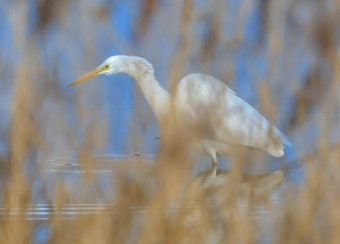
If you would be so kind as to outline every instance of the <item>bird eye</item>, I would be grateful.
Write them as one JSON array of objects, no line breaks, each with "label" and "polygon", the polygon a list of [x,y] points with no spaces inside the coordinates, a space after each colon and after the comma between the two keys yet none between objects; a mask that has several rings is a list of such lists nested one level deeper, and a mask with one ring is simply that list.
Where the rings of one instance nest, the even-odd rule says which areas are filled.
[{"label": "bird eye", "polygon": [[109,68],[109,65],[107,64],[103,67],[108,68]]}]

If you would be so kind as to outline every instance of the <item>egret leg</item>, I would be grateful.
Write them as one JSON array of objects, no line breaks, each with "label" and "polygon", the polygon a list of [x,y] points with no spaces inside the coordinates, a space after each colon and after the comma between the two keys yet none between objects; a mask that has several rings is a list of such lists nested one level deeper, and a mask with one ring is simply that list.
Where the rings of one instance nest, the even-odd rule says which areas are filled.
[{"label": "egret leg", "polygon": [[204,177],[203,184],[203,188],[205,188],[210,187],[214,185],[214,181],[216,177],[217,173],[217,163],[216,152],[212,150],[210,151],[210,155],[212,159],[212,167],[209,172],[208,170],[206,176]]},{"label": "egret leg", "polygon": [[205,178],[204,176],[203,184],[203,188],[205,188],[210,187],[214,185],[214,181],[216,177],[217,173],[217,163],[216,152],[214,151],[210,152],[210,153],[212,160],[212,167],[209,172],[208,170]]},{"label": "egret leg", "polygon": [[212,158],[212,166],[211,170],[206,173],[208,173],[203,182],[203,187],[205,188],[213,186],[215,177],[216,177],[217,173],[217,163],[216,152],[212,150],[210,154]]},{"label": "egret leg", "polygon": [[212,161],[213,165],[212,163],[211,175],[212,177],[216,177],[217,173],[217,169],[218,163],[216,155],[216,152],[214,151],[211,152]]},{"label": "egret leg", "polygon": [[216,153],[215,151],[212,151],[211,150],[210,155],[212,159],[212,166],[210,172],[210,178],[213,179],[216,177],[217,173],[217,162]]}]

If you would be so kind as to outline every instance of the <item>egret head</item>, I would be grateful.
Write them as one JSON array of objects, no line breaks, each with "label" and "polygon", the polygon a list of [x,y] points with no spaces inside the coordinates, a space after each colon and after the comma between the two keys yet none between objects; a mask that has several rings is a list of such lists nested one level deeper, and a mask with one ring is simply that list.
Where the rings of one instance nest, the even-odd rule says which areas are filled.
[{"label": "egret head", "polygon": [[127,62],[128,56],[120,55],[115,55],[117,56],[112,56],[108,58],[100,65],[95,69],[89,72],[67,86],[68,87],[70,87],[89,79],[98,75],[104,74],[105,75],[110,75],[120,73],[124,73],[127,68],[128,63]]}]

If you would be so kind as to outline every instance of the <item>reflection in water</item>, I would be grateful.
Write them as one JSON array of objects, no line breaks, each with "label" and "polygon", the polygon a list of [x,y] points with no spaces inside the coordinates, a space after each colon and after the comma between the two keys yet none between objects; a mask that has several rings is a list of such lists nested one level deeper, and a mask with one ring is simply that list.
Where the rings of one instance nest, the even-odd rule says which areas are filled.
[{"label": "reflection in water", "polygon": [[[77,200],[75,203],[66,203],[61,206],[55,204],[39,203],[28,205],[24,208],[12,208],[9,210],[4,206],[0,208],[0,215],[8,217],[12,217],[26,215],[28,220],[47,220],[54,215],[58,215],[65,219],[71,219],[76,216],[80,215],[107,214],[114,214],[119,210],[114,202],[114,192],[110,190],[115,184],[114,177],[121,172],[133,171],[136,173],[149,175],[155,173],[154,170],[153,156],[147,155],[99,155],[92,158],[90,171],[76,159],[72,160],[65,158],[56,158],[45,161],[39,164],[46,181],[54,181],[61,180],[73,192]],[[259,204],[252,204],[253,211],[250,211],[252,218],[259,218],[271,212],[261,204],[261,199],[270,199],[272,203],[279,206],[282,201],[280,187],[283,183],[285,178],[289,179],[291,174],[303,174],[298,170],[286,172],[286,178],[283,171],[279,170],[269,173],[258,171],[252,171],[245,174],[240,178],[235,177],[231,171],[227,170],[218,170],[216,176],[212,176],[212,170],[202,172],[198,173],[187,187],[183,198],[171,205],[169,211],[175,213],[186,209],[188,214],[187,219],[188,223],[195,220],[199,221],[200,211],[203,206],[224,217],[229,214],[225,212],[221,215],[221,210],[225,209],[226,203],[237,194],[238,203],[239,209],[247,209],[247,203],[250,195],[255,201],[259,200]],[[106,198],[96,199],[84,197],[80,199],[76,192],[85,187],[84,182],[79,175],[93,173],[94,181],[100,187]],[[143,215],[147,213],[148,206],[141,204],[132,204],[127,207],[135,215]],[[87,187],[87,195],[93,196],[93,188]],[[150,176],[147,180],[151,180],[151,185],[154,179]],[[204,203],[202,206],[202,198]]]}]

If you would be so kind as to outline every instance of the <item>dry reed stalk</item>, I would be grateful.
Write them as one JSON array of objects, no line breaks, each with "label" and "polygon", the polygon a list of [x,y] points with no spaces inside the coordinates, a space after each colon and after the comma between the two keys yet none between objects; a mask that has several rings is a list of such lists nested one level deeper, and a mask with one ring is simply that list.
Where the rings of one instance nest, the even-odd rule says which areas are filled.
[{"label": "dry reed stalk", "polygon": [[[1,9],[8,9],[6,20],[11,32],[0,52],[1,75],[0,94],[8,103],[0,107],[4,121],[9,120],[0,131],[1,138],[0,145],[5,145],[0,156],[0,184],[1,194],[0,243],[22,243],[39,242],[39,235],[46,235],[42,243],[299,243],[340,243],[340,210],[339,145],[332,143],[339,138],[339,46],[336,36],[339,20],[339,3],[331,0],[332,10],[326,3],[307,3],[301,0],[276,2],[260,1],[250,4],[247,0],[234,5],[229,1],[215,0],[212,5],[197,1],[142,1],[135,3],[105,2],[101,3],[68,1],[39,1],[29,6],[26,2],[6,1],[0,5]],[[304,169],[299,177],[300,183],[291,182],[279,170],[255,179],[244,174],[249,162],[259,160],[268,163],[269,159],[253,154],[246,149],[237,148],[229,158],[231,168],[229,172],[222,172],[213,180],[209,179],[209,172],[193,177],[191,172],[198,155],[191,155],[191,143],[201,135],[204,125],[193,131],[182,130],[173,123],[173,116],[159,126],[163,136],[153,166],[141,161],[136,163],[126,162],[124,167],[116,166],[116,174],[96,175],[93,154],[103,152],[113,130],[100,109],[103,95],[95,95],[102,89],[89,85],[92,90],[81,88],[74,95],[64,88],[65,79],[72,79],[74,71],[94,64],[96,51],[102,47],[117,47],[120,53],[138,54],[153,53],[155,62],[163,71],[155,76],[168,77],[170,92],[174,92],[177,83],[183,75],[192,70],[212,73],[217,77],[233,77],[243,79],[239,70],[240,63],[245,66],[243,73],[252,76],[263,66],[257,66],[256,61],[261,60],[265,63],[265,71],[248,86],[259,87],[257,96],[262,112],[272,121],[281,114],[276,87],[283,88],[291,97],[293,111],[278,122],[288,125],[294,140],[294,146],[299,155],[313,155],[308,157],[301,157],[297,164]],[[79,168],[85,172],[70,179],[63,174],[45,172],[37,162],[56,154],[64,155],[77,154],[80,162]],[[128,133],[132,143],[127,148],[140,149],[147,135],[148,126],[156,124],[144,114],[144,107],[136,104],[131,125],[144,121],[144,128],[134,127]],[[118,9],[133,17],[139,16],[141,22],[131,24],[142,29],[134,34],[139,44],[127,41],[113,27]],[[53,207],[46,220],[28,220],[28,213],[41,201]],[[257,38],[248,40],[246,30],[252,10],[260,14]],[[85,200],[98,207],[107,202],[112,203],[87,214],[78,212],[70,206],[82,206]],[[282,201],[277,205],[270,196],[273,189],[283,182],[280,192]],[[253,217],[260,204],[268,213],[259,218]],[[65,214],[67,207],[74,211],[69,220]],[[103,187],[105,176],[113,185]],[[179,18],[170,22],[169,13]],[[168,23],[169,28],[160,28],[160,23]],[[125,118],[115,114],[114,122]],[[141,12],[131,9],[141,4]],[[304,75],[298,72],[308,66]],[[237,88],[239,83],[226,83]],[[296,68],[298,61],[306,63]],[[85,62],[84,57],[94,61]],[[206,30],[202,27],[207,21]],[[132,26],[122,27],[131,30]]]}]

